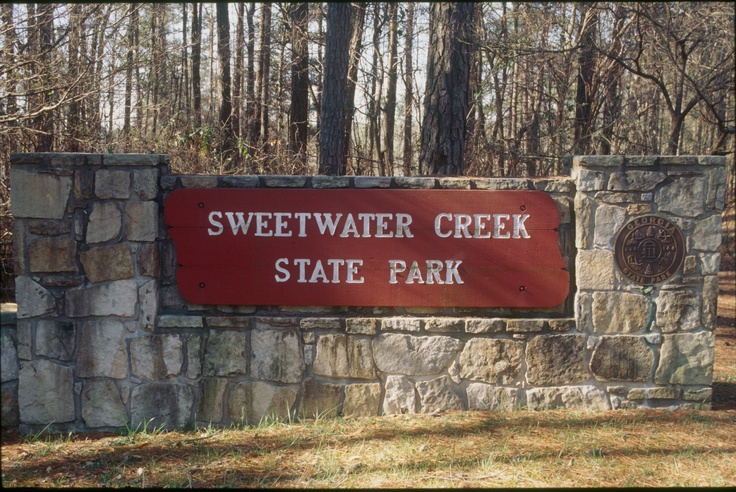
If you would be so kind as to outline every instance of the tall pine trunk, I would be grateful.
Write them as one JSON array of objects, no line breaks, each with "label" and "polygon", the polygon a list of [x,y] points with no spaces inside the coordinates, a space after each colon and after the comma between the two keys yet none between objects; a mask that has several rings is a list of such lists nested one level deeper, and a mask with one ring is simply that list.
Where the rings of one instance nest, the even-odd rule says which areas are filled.
[{"label": "tall pine trunk", "polygon": [[307,162],[308,120],[309,78],[308,67],[308,40],[307,36],[309,5],[305,3],[300,3],[292,6],[290,14],[291,20],[292,65],[291,72],[291,101],[289,117],[289,146],[292,153],[305,166]]}]

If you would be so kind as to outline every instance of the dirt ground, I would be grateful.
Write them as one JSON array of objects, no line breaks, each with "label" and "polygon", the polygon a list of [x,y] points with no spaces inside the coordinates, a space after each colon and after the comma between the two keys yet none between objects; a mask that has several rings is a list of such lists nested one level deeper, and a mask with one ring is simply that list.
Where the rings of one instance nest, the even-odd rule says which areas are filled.
[{"label": "dirt ground", "polygon": [[728,271],[720,271],[719,276],[719,283],[720,289],[719,296],[714,365],[713,404],[713,410],[736,410],[736,271],[732,269]]}]

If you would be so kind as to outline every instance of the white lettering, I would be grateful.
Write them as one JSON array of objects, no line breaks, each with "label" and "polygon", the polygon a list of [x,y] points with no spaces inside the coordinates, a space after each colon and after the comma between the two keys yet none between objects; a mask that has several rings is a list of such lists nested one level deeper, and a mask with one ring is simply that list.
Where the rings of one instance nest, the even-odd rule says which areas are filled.
[{"label": "white lettering", "polygon": [[510,238],[510,234],[507,230],[504,235],[500,233],[505,227],[506,224],[502,224],[500,220],[504,219],[508,220],[510,218],[508,214],[493,214],[494,224],[494,229],[493,238],[501,238],[503,239]]},{"label": "white lettering", "polygon": [[363,221],[363,237],[371,237],[370,231],[371,221],[373,219],[375,219],[376,215],[371,213],[362,213],[358,215],[359,219]]},{"label": "white lettering", "polygon": [[291,237],[292,233],[289,229],[287,232],[288,223],[283,219],[287,218],[291,218],[291,213],[276,212],[272,215],[274,215],[276,221],[275,230],[274,236],[279,237]]},{"label": "white lettering", "polygon": [[404,272],[406,269],[406,263],[401,260],[389,260],[389,283],[394,284],[398,283],[396,277],[397,273]]},{"label": "white lettering", "polygon": [[333,274],[332,283],[340,283],[339,274],[339,267],[344,265],[344,260],[340,259],[328,259],[327,262],[328,265],[332,265],[333,269]]},{"label": "white lettering", "polygon": [[347,259],[346,262],[347,272],[347,276],[346,283],[364,283],[364,277],[356,278],[355,275],[358,275],[358,266],[363,266],[363,260],[353,259]]},{"label": "white lettering", "polygon": [[317,283],[321,279],[323,283],[330,283],[327,277],[321,261],[317,260],[315,267],[310,278],[309,283]]},{"label": "white lettering", "polygon": [[295,259],[294,264],[299,266],[299,276],[298,283],[307,283],[305,272],[305,266],[311,263],[309,259]]},{"label": "white lettering", "polygon": [[445,284],[454,284],[453,279],[455,279],[457,284],[462,284],[464,283],[459,274],[458,269],[463,260],[445,260],[446,268],[446,275]]},{"label": "white lettering", "polygon": [[427,271],[426,276],[426,284],[433,284],[435,283],[440,284],[444,283],[440,274],[441,270],[443,269],[443,265],[442,261],[438,260],[426,260]]},{"label": "white lettering", "polygon": [[440,227],[440,219],[444,218],[451,221],[452,219],[452,215],[448,213],[440,213],[435,218],[434,225],[434,229],[437,236],[445,238],[450,236],[453,232],[449,231],[445,234],[441,232]]},{"label": "white lettering", "polygon": [[215,220],[215,216],[222,220],[222,212],[218,211],[214,211],[209,214],[209,220],[210,224],[216,227],[217,229],[208,228],[208,235],[215,236],[219,235],[223,232],[224,228],[221,222]]},{"label": "white lettering", "polygon": [[334,236],[337,225],[339,221],[343,214],[341,213],[337,213],[334,220],[332,217],[332,213],[315,213],[314,216],[317,221],[318,229],[319,227],[320,234],[324,235],[327,229],[329,229],[330,235]]},{"label": "white lettering", "polygon": [[413,235],[410,230],[409,227],[412,222],[412,217],[410,214],[398,213],[396,215],[397,226],[396,231],[396,237],[402,237],[413,238]]},{"label": "white lettering", "polygon": [[473,238],[490,238],[491,236],[490,230],[484,233],[482,232],[485,230],[486,224],[485,222],[481,222],[482,219],[488,221],[492,218],[489,214],[473,214],[474,228]]},{"label": "white lettering", "polygon": [[295,218],[298,218],[299,220],[300,227],[298,236],[301,237],[306,237],[305,226],[306,228],[306,219],[310,218],[311,217],[311,213],[302,212],[298,212],[294,214]]},{"label": "white lettering", "polygon": [[[244,212],[238,212],[234,214],[233,212],[226,212],[225,214],[228,219],[233,235],[237,235],[237,231],[241,230],[243,235],[247,234],[253,216],[252,212],[248,214],[248,218],[247,222],[244,222]],[[233,216],[237,217],[237,222],[234,220]]]},{"label": "white lettering", "polygon": [[469,230],[469,226],[472,220],[470,216],[466,214],[455,214],[455,230],[454,237],[457,238],[464,237],[468,238],[472,237],[472,236]]},{"label": "white lettering", "polygon": [[393,237],[393,233],[386,233],[385,231],[388,227],[388,223],[385,222],[385,220],[390,220],[393,214],[385,213],[377,213],[376,216],[376,232],[375,236],[382,238]]},{"label": "white lettering", "polygon": [[289,271],[279,266],[284,263],[288,265],[289,261],[287,258],[281,258],[276,261],[275,266],[276,270],[283,275],[282,277],[278,275],[274,275],[276,282],[285,282],[289,280],[290,276]]},{"label": "white lettering", "polygon": [[267,230],[269,226],[267,219],[272,217],[272,214],[268,212],[258,212],[255,214],[256,218],[256,229],[255,236],[264,237],[268,237],[273,236],[273,231]]},{"label": "white lettering", "polygon": [[353,237],[361,237],[359,233],[354,219],[352,214],[348,214],[344,225],[342,233],[341,232],[340,237],[348,237],[348,234],[353,234]]},{"label": "white lettering", "polygon": [[530,238],[524,225],[525,220],[529,219],[530,214],[513,214],[513,238],[518,238],[522,237],[525,238]]},{"label": "white lettering", "polygon": [[418,262],[414,261],[411,266],[407,278],[405,282],[407,284],[413,284],[416,279],[419,284],[424,283],[421,273],[418,266]]}]

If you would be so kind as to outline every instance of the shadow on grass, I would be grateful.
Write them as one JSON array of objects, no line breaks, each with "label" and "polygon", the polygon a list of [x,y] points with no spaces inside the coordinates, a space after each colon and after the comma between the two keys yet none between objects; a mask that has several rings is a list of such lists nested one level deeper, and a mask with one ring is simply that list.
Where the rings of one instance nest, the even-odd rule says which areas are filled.
[{"label": "shadow on grass", "polygon": [[724,382],[713,382],[712,387],[712,410],[736,410],[736,383]]}]

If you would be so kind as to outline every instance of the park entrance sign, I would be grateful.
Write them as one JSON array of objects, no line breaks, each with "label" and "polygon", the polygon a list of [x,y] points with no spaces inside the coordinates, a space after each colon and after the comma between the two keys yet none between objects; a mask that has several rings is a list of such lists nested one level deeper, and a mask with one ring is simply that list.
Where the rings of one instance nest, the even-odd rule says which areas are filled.
[{"label": "park entrance sign", "polygon": [[373,189],[364,190],[272,189],[180,189],[171,193],[164,206],[164,217],[177,252],[176,283],[184,299],[194,304],[338,306],[391,306],[545,308],[560,305],[568,297],[570,277],[558,245],[560,218],[556,203],[547,193],[536,191],[437,190]]}]

